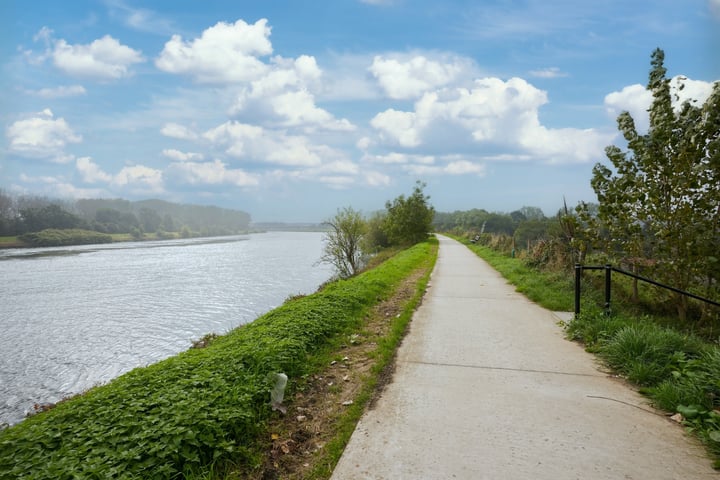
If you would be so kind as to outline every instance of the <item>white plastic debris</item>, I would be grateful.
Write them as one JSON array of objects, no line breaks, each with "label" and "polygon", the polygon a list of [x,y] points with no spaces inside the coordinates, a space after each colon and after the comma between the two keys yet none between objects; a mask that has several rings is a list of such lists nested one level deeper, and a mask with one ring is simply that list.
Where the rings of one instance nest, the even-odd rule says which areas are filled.
[{"label": "white plastic debris", "polygon": [[286,407],[282,405],[285,390],[287,383],[288,378],[286,374],[282,373],[274,373],[275,380],[275,384],[271,391],[271,403],[272,409],[282,412],[284,415],[286,412]]}]

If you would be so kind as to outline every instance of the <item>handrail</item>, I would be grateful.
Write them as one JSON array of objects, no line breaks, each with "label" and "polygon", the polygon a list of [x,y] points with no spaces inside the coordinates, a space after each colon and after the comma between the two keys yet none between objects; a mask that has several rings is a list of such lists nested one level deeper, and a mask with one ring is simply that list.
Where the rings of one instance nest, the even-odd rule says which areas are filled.
[{"label": "handrail", "polygon": [[606,313],[610,313],[611,293],[611,274],[613,271],[651,284],[715,306],[720,308],[720,302],[715,301],[668,285],[663,284],[653,280],[619,268],[613,267],[610,263],[603,266],[587,266],[577,263],[575,265],[575,316],[579,315],[580,311],[580,299],[582,270],[605,270],[605,307]]}]

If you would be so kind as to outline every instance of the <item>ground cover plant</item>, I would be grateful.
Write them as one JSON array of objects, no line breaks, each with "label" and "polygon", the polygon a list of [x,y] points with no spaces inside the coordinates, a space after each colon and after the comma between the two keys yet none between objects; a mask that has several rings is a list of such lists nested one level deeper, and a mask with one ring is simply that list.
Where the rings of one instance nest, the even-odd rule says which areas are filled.
[{"label": "ground cover plant", "polygon": [[389,295],[406,278],[421,267],[428,268],[428,260],[434,256],[434,246],[429,242],[423,242],[396,255],[377,267],[352,278],[331,283],[314,295],[295,298],[251,323],[223,336],[208,339],[203,345],[148,367],[135,369],[105,386],[99,387],[0,432],[0,479],[143,478],[207,478],[221,472],[259,464],[262,460],[257,446],[271,416],[270,396],[273,374],[283,371],[290,379],[290,388],[314,369],[313,355],[321,353],[338,337],[346,337],[361,324],[371,308]]}]

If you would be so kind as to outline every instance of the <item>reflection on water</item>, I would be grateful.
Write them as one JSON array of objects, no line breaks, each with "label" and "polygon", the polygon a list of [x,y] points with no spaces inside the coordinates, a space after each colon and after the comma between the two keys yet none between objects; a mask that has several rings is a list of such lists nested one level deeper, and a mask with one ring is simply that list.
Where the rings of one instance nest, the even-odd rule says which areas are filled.
[{"label": "reflection on water", "polygon": [[158,361],[188,348],[192,341],[210,332],[224,333],[279,305],[290,295],[312,292],[331,275],[330,268],[315,265],[321,255],[322,233],[269,233],[217,239],[197,239],[38,249],[0,250],[0,270],[3,285],[0,298],[0,422],[16,423],[36,404],[51,403],[113,378],[133,368]]}]

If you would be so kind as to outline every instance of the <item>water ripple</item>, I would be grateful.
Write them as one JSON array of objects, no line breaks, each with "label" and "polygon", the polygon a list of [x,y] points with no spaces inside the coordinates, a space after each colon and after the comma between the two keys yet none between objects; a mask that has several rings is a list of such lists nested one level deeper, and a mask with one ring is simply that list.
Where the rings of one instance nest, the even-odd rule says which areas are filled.
[{"label": "water ripple", "polygon": [[322,235],[318,233],[269,233],[211,240],[192,240],[112,245],[0,251],[3,288],[0,294],[0,412],[0,423],[16,423],[37,404],[51,403],[111,379],[135,367],[147,365],[187,349],[192,341],[210,332],[224,333],[279,305],[290,295],[312,292],[332,274],[327,266],[314,266],[321,255]]}]

